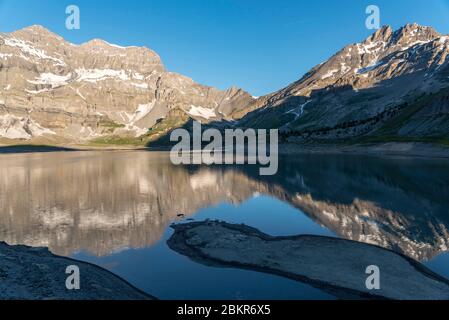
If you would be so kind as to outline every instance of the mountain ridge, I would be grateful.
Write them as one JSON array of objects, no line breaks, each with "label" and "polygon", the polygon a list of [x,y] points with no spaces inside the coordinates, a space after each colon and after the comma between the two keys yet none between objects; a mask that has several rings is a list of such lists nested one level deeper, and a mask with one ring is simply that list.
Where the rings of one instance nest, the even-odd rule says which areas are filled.
[{"label": "mountain ridge", "polygon": [[0,137],[9,141],[32,140],[41,137],[63,143],[96,141],[114,144],[142,144],[162,138],[175,128],[184,126],[193,120],[219,127],[264,128],[278,128],[285,139],[291,142],[338,142],[349,140],[372,141],[414,139],[421,141],[434,138],[443,139],[449,138],[449,66],[447,59],[449,52],[449,36],[442,35],[432,28],[414,23],[406,25],[395,31],[389,26],[384,26],[360,42],[347,45],[327,60],[313,68],[297,81],[278,91],[259,98],[253,97],[243,90],[235,87],[223,91],[196,83],[188,77],[167,71],[159,55],[150,49],[143,47],[121,47],[99,39],[94,39],[79,45],[72,44],[41,26],[33,26],[8,34],[0,34]]},{"label": "mountain ridge", "polygon": [[188,77],[172,72],[167,71],[159,55],[152,50],[144,47],[121,47],[99,39],[94,39],[79,45],[72,44],[41,26],[35,25],[10,33],[0,34],[0,137],[10,140],[35,140],[39,138],[46,140],[83,142],[114,135],[135,138],[148,134],[149,129],[161,122],[174,122],[170,114],[181,114],[182,121],[171,126],[179,125],[191,118],[204,122],[226,120],[233,120],[231,114],[234,109],[242,107],[253,100],[249,94],[238,88],[233,88],[223,91],[196,83]]},{"label": "mountain ridge", "polygon": [[244,116],[241,125],[248,127],[280,128],[286,138],[291,142],[320,141],[334,142],[372,137],[379,137],[378,130],[384,131],[386,123],[413,113],[416,119],[409,119],[416,125],[407,129],[399,127],[397,132],[390,130],[389,135],[398,137],[399,141],[409,136],[418,140],[423,137],[448,137],[449,123],[446,118],[449,113],[449,106],[445,104],[440,105],[439,112],[442,117],[429,111],[428,105],[438,100],[441,95],[447,96],[449,69],[447,58],[449,51],[448,37],[440,34],[430,27],[424,27],[415,23],[407,25],[395,31],[389,26],[384,26],[362,42],[350,44],[339,51],[325,62],[316,66],[299,80],[280,90],[256,101],[250,108],[249,114]]}]

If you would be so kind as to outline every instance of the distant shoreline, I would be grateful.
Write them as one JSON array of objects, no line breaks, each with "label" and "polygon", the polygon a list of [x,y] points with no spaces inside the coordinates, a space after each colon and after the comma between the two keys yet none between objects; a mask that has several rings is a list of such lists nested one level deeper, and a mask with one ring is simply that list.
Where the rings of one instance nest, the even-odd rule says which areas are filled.
[{"label": "distant shoreline", "polygon": [[384,143],[371,143],[346,145],[326,144],[294,144],[290,143],[280,145],[280,154],[284,154],[288,155],[293,154],[312,154],[345,155],[361,155],[384,156],[397,156],[409,158],[449,158],[449,147],[442,146],[429,143],[413,142],[388,142]]},{"label": "distant shoreline", "polygon": [[[384,143],[346,144],[306,144],[284,143],[279,145],[279,155],[311,154],[334,155],[361,155],[384,156],[397,156],[413,158],[449,158],[449,147],[442,146],[429,143],[415,142],[388,142]],[[171,146],[159,146],[153,147],[118,145],[111,145],[103,147],[99,146],[77,145],[62,146],[54,145],[49,145],[19,144],[17,145],[0,145],[0,154],[42,153],[53,152],[111,151],[136,151],[169,152]]]}]

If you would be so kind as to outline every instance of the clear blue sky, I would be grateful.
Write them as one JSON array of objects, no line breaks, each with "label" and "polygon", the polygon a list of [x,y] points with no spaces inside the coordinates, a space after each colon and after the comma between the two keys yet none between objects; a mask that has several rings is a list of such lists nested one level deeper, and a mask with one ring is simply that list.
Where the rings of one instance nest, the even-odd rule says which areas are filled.
[{"label": "clear blue sky", "polygon": [[[0,0],[0,32],[9,32],[34,24],[41,24],[72,42],[81,43],[94,38],[101,38],[115,44],[146,46],[158,52],[169,70],[189,76],[198,82],[223,89],[235,85],[244,89],[257,96],[277,90],[298,79],[313,66],[325,60],[347,44],[360,41],[372,32],[365,28],[365,8],[370,4],[377,4],[381,10],[381,23],[391,25],[395,28],[410,22],[433,26],[442,33],[449,33],[449,0],[371,0],[207,0],[70,0]],[[79,5],[81,12],[81,29],[73,31],[65,30],[65,7],[71,4]]]}]

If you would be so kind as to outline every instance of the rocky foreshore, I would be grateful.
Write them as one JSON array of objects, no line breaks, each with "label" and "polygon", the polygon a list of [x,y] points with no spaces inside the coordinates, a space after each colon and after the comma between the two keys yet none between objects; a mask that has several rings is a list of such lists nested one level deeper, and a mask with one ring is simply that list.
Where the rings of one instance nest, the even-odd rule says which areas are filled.
[{"label": "rocky foreshore", "polygon": [[[342,299],[444,300],[449,299],[449,280],[434,273],[419,263],[405,256],[377,246],[335,238],[307,235],[284,237],[272,237],[246,225],[235,225],[222,222],[207,221],[173,225],[175,233],[167,242],[171,249],[207,266],[239,268],[278,275],[309,284]],[[367,282],[372,274],[367,272],[372,265],[379,269],[379,288],[368,288]]]},{"label": "rocky foreshore", "polygon": [[[0,300],[151,300],[156,299],[134,287],[123,279],[106,270],[92,264],[54,255],[45,248],[34,248],[23,246],[10,246],[0,241]],[[66,273],[68,266],[75,266],[79,268],[79,289],[69,290],[66,285],[66,281],[74,273],[70,272]]]}]

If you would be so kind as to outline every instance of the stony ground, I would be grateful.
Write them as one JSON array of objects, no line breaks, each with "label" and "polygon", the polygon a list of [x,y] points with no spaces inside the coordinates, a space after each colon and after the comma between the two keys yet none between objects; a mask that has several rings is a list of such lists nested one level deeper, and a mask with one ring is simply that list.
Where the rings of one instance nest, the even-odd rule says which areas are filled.
[{"label": "stony ground", "polygon": [[[106,270],[90,264],[52,255],[47,249],[21,246],[10,246],[4,243],[0,243],[0,300],[123,300],[145,300],[154,298],[137,289],[122,279]],[[71,275],[66,273],[66,268],[73,265],[78,266],[80,271],[80,290],[68,290],[66,286],[66,279]]]},{"label": "stony ground", "polygon": [[[236,267],[280,275],[309,284],[342,298],[381,298],[407,300],[424,299],[449,299],[449,281],[433,273],[417,262],[406,257],[380,247],[341,239],[313,236],[272,237],[252,228],[241,225],[233,225],[222,222],[211,222],[207,221],[174,225],[175,233],[168,242],[170,248],[200,263],[220,267]],[[380,268],[380,290],[367,290],[366,281],[369,276],[366,272],[367,266],[376,265]]]}]

